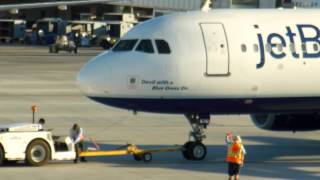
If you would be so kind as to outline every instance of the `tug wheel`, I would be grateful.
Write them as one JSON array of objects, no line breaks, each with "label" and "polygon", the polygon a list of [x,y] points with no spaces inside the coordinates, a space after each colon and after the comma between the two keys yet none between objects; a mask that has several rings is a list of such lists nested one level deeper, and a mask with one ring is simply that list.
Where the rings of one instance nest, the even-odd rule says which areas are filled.
[{"label": "tug wheel", "polygon": [[34,141],[30,143],[27,149],[26,154],[26,161],[29,165],[34,166],[41,166],[45,164],[49,161],[50,157],[50,150],[48,145],[42,140],[34,140]]},{"label": "tug wheel", "polygon": [[3,164],[5,160],[4,155],[4,150],[1,144],[0,145],[0,165],[4,165]]}]

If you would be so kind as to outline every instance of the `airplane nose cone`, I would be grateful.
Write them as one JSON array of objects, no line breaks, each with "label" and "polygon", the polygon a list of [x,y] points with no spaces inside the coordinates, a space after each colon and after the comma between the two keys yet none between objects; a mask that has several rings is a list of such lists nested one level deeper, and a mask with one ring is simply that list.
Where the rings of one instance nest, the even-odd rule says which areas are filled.
[{"label": "airplane nose cone", "polygon": [[79,72],[77,76],[77,80],[76,80],[78,88],[87,96],[99,96],[104,95],[109,92],[108,84],[109,86],[111,82],[111,69],[107,64],[107,63],[101,55],[89,61],[86,65],[85,64]]}]

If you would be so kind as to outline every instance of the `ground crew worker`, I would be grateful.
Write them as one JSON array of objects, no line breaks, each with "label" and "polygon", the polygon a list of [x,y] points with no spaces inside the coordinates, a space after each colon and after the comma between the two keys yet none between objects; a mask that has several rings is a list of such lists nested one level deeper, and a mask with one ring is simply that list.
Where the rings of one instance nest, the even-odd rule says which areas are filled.
[{"label": "ground crew worker", "polygon": [[80,47],[81,43],[81,38],[79,33],[77,31],[74,35],[75,50],[75,53],[78,53],[78,48]]},{"label": "ground crew worker", "polygon": [[40,118],[38,122],[38,129],[39,131],[43,131],[44,129],[45,119],[44,118]]},{"label": "ground crew worker", "polygon": [[233,180],[232,179],[234,176],[234,180],[238,180],[239,178],[240,169],[243,165],[244,161],[244,156],[246,153],[245,149],[242,143],[241,137],[239,136],[234,136],[232,140],[231,141],[230,135],[227,134],[227,139],[226,137],[228,148],[227,156],[226,160],[228,163],[228,170],[229,180]]},{"label": "ground crew worker", "polygon": [[[79,158],[79,152],[84,150],[83,142],[84,138],[84,136],[83,129],[79,127],[79,125],[78,124],[74,124],[72,128],[70,130],[70,137],[75,145],[76,157],[74,161],[74,163],[77,163]],[[83,157],[81,157],[80,160],[82,162],[86,162],[86,159]]]}]

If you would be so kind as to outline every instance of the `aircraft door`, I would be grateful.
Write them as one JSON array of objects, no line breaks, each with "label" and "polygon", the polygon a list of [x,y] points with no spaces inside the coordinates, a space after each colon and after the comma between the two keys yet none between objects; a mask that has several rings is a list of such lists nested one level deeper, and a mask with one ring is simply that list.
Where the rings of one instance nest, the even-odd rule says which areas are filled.
[{"label": "aircraft door", "polygon": [[219,23],[200,23],[201,28],[203,36],[206,52],[206,74],[209,76],[225,76],[230,75],[229,68],[229,54],[227,38],[223,24]]}]

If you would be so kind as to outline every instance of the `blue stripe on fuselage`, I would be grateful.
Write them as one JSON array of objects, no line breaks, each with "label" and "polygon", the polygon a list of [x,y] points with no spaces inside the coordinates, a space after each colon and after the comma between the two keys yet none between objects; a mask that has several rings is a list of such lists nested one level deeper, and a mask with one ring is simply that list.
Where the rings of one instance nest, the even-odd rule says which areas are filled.
[{"label": "blue stripe on fuselage", "polygon": [[130,110],[139,111],[161,113],[170,113],[177,114],[198,113],[223,114],[240,114],[263,113],[314,113],[320,111],[320,97],[303,97],[281,98],[260,98],[246,99],[242,98],[228,99],[164,99],[120,98],[91,97],[90,97],[89,98],[100,103],[111,106]]}]

